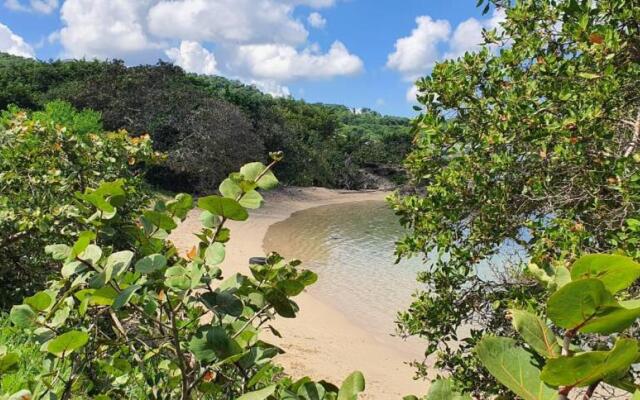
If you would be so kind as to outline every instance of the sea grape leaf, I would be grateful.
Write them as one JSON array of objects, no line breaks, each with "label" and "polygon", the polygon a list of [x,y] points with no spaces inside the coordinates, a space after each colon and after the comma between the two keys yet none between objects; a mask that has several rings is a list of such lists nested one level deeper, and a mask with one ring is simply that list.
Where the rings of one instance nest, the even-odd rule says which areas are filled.
[{"label": "sea grape leaf", "polygon": [[118,294],[113,303],[112,308],[118,310],[126,305],[131,299],[137,290],[142,287],[138,285],[133,285],[128,287]]},{"label": "sea grape leaf", "polygon": [[592,278],[599,279],[610,293],[614,294],[629,287],[633,283],[640,278],[640,263],[635,262],[630,258],[618,255],[600,254],[592,254],[590,255],[585,255],[575,262],[571,268],[571,278],[575,281],[581,279]]},{"label": "sea grape leaf", "polygon": [[276,389],[276,385],[271,385],[269,386],[254,392],[246,393],[238,398],[237,400],[263,400],[267,399],[275,393]]},{"label": "sea grape leaf", "polygon": [[78,331],[70,331],[56,337],[48,342],[46,347],[47,351],[59,357],[68,355],[84,346],[89,341],[89,336],[86,332]]},{"label": "sea grape leaf", "polygon": [[325,388],[321,385],[317,383],[313,382],[307,382],[298,389],[297,394],[300,400],[323,400],[326,394]]},{"label": "sea grape leaf", "polygon": [[219,189],[220,193],[225,197],[235,200],[243,193],[242,188],[231,179],[227,178],[220,184]]},{"label": "sea grape leaf", "polygon": [[568,386],[583,387],[607,378],[619,378],[623,376],[639,356],[638,341],[631,339],[619,339],[611,351],[597,351],[581,353],[571,357],[565,356],[548,360],[542,371],[542,379],[547,383],[554,386]]},{"label": "sea grape leaf", "polygon": [[166,258],[161,254],[153,254],[144,257],[136,262],[135,267],[136,272],[147,274],[160,270],[166,266],[167,262]]},{"label": "sea grape leaf", "polygon": [[209,292],[202,295],[202,298],[207,305],[211,308],[217,308],[224,313],[236,317],[241,315],[244,307],[242,301],[229,290],[223,291]]},{"label": "sea grape leaf", "polygon": [[100,260],[102,256],[102,252],[101,248],[94,244],[90,244],[83,252],[78,255],[81,260],[91,265],[96,266]]},{"label": "sea grape leaf", "polygon": [[207,265],[213,266],[221,264],[225,258],[225,247],[222,243],[216,242],[208,246],[205,252],[205,261]]},{"label": "sea grape leaf", "polygon": [[358,371],[355,371],[348,376],[343,382],[340,388],[338,395],[338,400],[356,400],[359,393],[365,391],[365,379],[362,373]]},{"label": "sea grape leaf", "polygon": [[463,395],[455,391],[451,380],[447,379],[439,379],[432,383],[426,396],[425,400],[471,400],[471,397],[468,395]]},{"label": "sea grape leaf", "polygon": [[241,353],[241,349],[237,342],[230,337],[222,326],[209,326],[200,328],[194,335],[189,343],[189,349],[199,361],[208,362],[212,361],[216,359],[222,360],[234,355]]},{"label": "sea grape leaf", "polygon": [[117,277],[125,271],[126,271],[131,263],[134,256],[134,253],[130,251],[121,251],[112,254],[108,257],[104,267],[105,277],[105,284],[109,282],[112,277]]},{"label": "sea grape leaf", "polygon": [[257,209],[261,207],[264,199],[263,199],[262,195],[255,190],[251,190],[243,195],[239,202],[243,207],[250,209]]},{"label": "sea grape leaf", "polygon": [[86,250],[89,245],[96,237],[95,233],[90,231],[84,231],[80,233],[78,238],[74,244],[72,250],[71,257],[77,256]]},{"label": "sea grape leaf", "polygon": [[31,326],[35,321],[37,315],[30,306],[26,304],[18,305],[12,307],[10,313],[10,319],[13,324],[17,327],[22,328],[26,328]]},{"label": "sea grape leaf", "polygon": [[501,383],[525,400],[555,400],[557,396],[557,391],[548,386],[541,380],[540,371],[532,354],[516,345],[516,341],[510,338],[489,336],[485,336],[478,344],[475,350],[478,357],[487,370]]},{"label": "sea grape leaf", "polygon": [[168,215],[164,213],[156,211],[146,211],[143,215],[145,219],[146,219],[150,222],[157,227],[166,231],[170,231],[176,228],[177,226],[176,222]]},{"label": "sea grape leaf", "polygon": [[64,260],[70,257],[72,253],[72,249],[68,246],[63,244],[52,244],[54,245],[49,245],[45,247],[45,253],[50,255],[54,260]]},{"label": "sea grape leaf", "polygon": [[168,211],[180,219],[184,219],[193,206],[193,200],[192,196],[187,194],[182,193],[177,195],[173,200],[167,202],[166,207]]},{"label": "sea grape leaf", "polygon": [[512,309],[510,312],[512,316],[512,322],[514,327],[522,337],[531,347],[538,354],[546,358],[554,358],[560,356],[561,352],[561,348],[559,344],[556,336],[553,332],[541,318],[534,314],[523,310]]},{"label": "sea grape leaf", "polygon": [[219,217],[216,215],[208,211],[204,210],[200,215],[200,220],[203,226],[207,228],[215,228],[219,223]]},{"label": "sea grape leaf", "polygon": [[37,311],[43,311],[47,309],[51,304],[53,300],[49,294],[43,291],[41,291],[30,297],[28,297],[23,301]]},{"label": "sea grape leaf", "polygon": [[566,329],[574,329],[578,328],[580,332],[609,334],[622,331],[630,326],[640,315],[640,301],[630,301],[618,303],[606,289],[602,281],[595,279],[582,279],[566,285],[551,296],[547,304],[547,313],[550,319],[557,325]]},{"label": "sea grape leaf", "polygon": [[[277,187],[279,183],[273,172],[269,170],[265,174],[264,172],[267,167],[263,164],[259,162],[255,162],[244,165],[240,170],[240,172],[246,180],[251,181],[256,183],[258,187],[262,189],[269,190]],[[261,173],[263,175],[260,177]]]},{"label": "sea grape leaf", "polygon": [[245,221],[248,217],[248,211],[236,201],[228,198],[217,196],[209,196],[198,199],[198,206],[202,209],[208,211],[213,214],[236,221]]}]

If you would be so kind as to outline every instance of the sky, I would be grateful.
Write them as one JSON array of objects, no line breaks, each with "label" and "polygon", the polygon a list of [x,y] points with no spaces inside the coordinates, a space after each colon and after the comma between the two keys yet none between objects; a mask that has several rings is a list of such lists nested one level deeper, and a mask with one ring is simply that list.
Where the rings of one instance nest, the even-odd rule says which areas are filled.
[{"label": "sky", "polygon": [[498,27],[504,16],[499,10],[483,15],[476,5],[476,0],[0,0],[0,51],[43,60],[80,58],[93,59],[123,59],[128,65],[153,64],[160,59],[174,63],[192,73],[220,75],[252,84],[276,96],[290,96],[312,102],[343,104],[353,108],[370,108],[385,114],[410,116],[415,98],[414,80],[429,74],[436,61],[460,56],[466,51],[477,50],[482,39],[482,29]]}]

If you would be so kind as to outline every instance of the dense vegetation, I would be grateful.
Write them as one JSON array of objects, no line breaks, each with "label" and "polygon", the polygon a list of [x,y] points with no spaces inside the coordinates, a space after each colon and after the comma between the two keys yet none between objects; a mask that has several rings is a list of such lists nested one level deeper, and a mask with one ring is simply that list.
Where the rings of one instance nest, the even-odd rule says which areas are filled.
[{"label": "dense vegetation", "polygon": [[[415,120],[416,145],[405,163],[417,188],[416,194],[395,197],[392,203],[411,233],[397,245],[399,257],[422,254],[430,267],[418,277],[426,289],[416,295],[411,308],[400,316],[401,329],[408,335],[418,335],[428,340],[427,352],[437,357],[437,366],[452,375],[454,387],[482,398],[497,394],[513,397],[489,372],[495,372],[486,361],[482,367],[474,351],[483,334],[515,337],[522,343],[509,319],[508,308],[540,313],[545,314],[561,329],[575,329],[552,315],[551,302],[564,288],[549,298],[552,292],[574,277],[576,259],[588,252],[615,252],[639,259],[640,206],[640,9],[636,0],[524,0],[515,2],[493,1],[506,6],[507,18],[500,30],[485,32],[487,45],[483,51],[435,65],[432,75],[417,82],[424,113]],[[571,340],[571,351],[611,350],[615,338],[601,335],[619,331],[613,327],[608,331],[585,330],[585,341]],[[620,287],[622,298],[636,298],[635,278]],[[624,334],[638,338],[638,325],[634,322]],[[601,293],[612,308],[618,307],[611,294]],[[559,379],[546,382],[569,386]],[[549,292],[539,280],[552,284]],[[458,347],[451,342],[464,339]]]},{"label": "dense vegetation", "polygon": [[[133,214],[145,207],[149,197],[143,178],[145,170],[160,158],[153,151],[147,137],[132,138],[125,132],[104,132],[99,114],[91,111],[78,112],[67,103],[55,102],[47,105],[43,111],[29,113],[15,109],[0,114],[0,308],[4,309],[40,287],[57,270],[43,251],[45,244],[74,234],[87,224],[76,217],[83,208],[78,202],[75,195],[104,181],[121,180],[126,183],[129,194],[127,202],[120,205],[118,222],[129,223]],[[111,239],[118,240],[114,234]]]},{"label": "dense vegetation", "polygon": [[288,158],[276,169],[284,182],[295,185],[352,188],[378,186],[375,172],[390,175],[393,180],[403,179],[397,170],[411,143],[408,119],[382,116],[370,110],[355,111],[343,106],[311,104],[291,99],[277,99],[262,93],[253,87],[219,77],[186,75],[180,68],[161,62],[154,66],[127,67],[121,62],[56,61],[47,63],[0,54],[0,110],[12,104],[29,109],[40,109],[48,101],[62,99],[81,109],[90,108],[101,113],[104,127],[112,131],[124,129],[134,136],[150,134],[156,150],[168,153],[168,162],[150,172],[150,180],[168,190],[206,193],[215,191],[218,183],[229,173],[250,160],[266,157],[268,151],[283,150]]},{"label": "dense vegetation", "polygon": [[[119,209],[127,202],[130,191],[124,180],[104,182],[77,195],[83,206],[76,217],[85,228],[61,243],[47,245],[46,253],[60,264],[59,275],[46,289],[26,298],[23,304],[12,307],[9,318],[14,326],[28,333],[48,356],[40,367],[20,359],[21,354],[5,347],[0,350],[0,373],[18,368],[19,372],[2,381],[2,386],[15,387],[14,377],[22,385],[11,398],[73,398],[228,399],[257,400],[270,398],[301,399],[353,400],[365,388],[361,373],[350,375],[340,389],[326,382],[314,382],[307,378],[295,381],[282,376],[271,359],[281,352],[278,348],[259,340],[259,330],[277,316],[294,318],[299,307],[291,299],[317,280],[315,273],[297,268],[299,261],[286,262],[274,253],[261,264],[251,266],[252,277],[237,274],[224,278],[219,266],[225,258],[225,243],[230,240],[230,230],[224,227],[227,220],[244,221],[248,218],[247,209],[259,209],[263,200],[257,189],[273,189],[279,182],[271,170],[282,155],[274,153],[274,161],[268,166],[258,163],[247,164],[220,184],[220,194],[200,198],[197,203],[202,212],[203,229],[198,235],[200,242],[183,256],[166,238],[194,207],[192,196],[181,193],[168,202],[160,201],[126,224],[118,215]],[[121,239],[115,242],[111,239],[115,233]]]}]

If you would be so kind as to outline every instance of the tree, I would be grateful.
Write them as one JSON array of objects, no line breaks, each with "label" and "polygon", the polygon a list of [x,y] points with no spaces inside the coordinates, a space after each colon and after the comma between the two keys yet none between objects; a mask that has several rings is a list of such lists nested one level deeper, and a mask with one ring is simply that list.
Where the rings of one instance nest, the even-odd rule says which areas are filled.
[{"label": "tree", "polygon": [[[640,9],[636,0],[525,0],[505,3],[507,17],[500,29],[484,33],[486,44],[482,51],[435,65],[432,75],[417,82],[424,111],[414,122],[415,146],[405,163],[417,189],[414,194],[394,196],[391,202],[410,234],[398,243],[397,252],[401,258],[421,253],[430,267],[418,277],[426,289],[417,295],[408,311],[400,315],[400,327],[406,335],[418,335],[428,340],[428,354],[438,353],[437,366],[453,373],[457,386],[490,394],[504,391],[477,361],[471,352],[483,332],[511,336],[513,329],[505,317],[507,306],[542,307],[547,294],[531,276],[535,274],[553,282],[567,272],[566,268],[583,253],[619,251],[638,258],[640,187],[640,91],[637,84],[640,73]],[[450,346],[459,336],[467,327],[471,334],[458,346]],[[490,276],[489,264],[497,261],[500,267],[497,276]],[[519,257],[495,256],[507,247]],[[524,268],[531,261],[531,269]]]}]

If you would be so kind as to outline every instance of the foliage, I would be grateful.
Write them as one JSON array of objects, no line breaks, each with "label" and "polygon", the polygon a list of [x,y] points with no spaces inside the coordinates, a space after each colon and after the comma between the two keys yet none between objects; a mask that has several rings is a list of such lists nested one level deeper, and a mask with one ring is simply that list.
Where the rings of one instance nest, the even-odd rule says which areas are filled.
[{"label": "foliage", "polygon": [[[416,136],[415,147],[405,163],[417,188],[415,194],[394,196],[392,204],[410,234],[397,245],[400,258],[422,253],[430,266],[418,277],[427,289],[416,296],[410,309],[400,316],[400,327],[406,335],[419,335],[429,341],[427,352],[438,356],[437,366],[453,374],[457,384],[466,389],[493,395],[503,391],[474,357],[472,351],[483,332],[510,336],[513,330],[505,316],[507,306],[541,307],[547,292],[530,277],[535,274],[560,283],[566,278],[566,267],[583,253],[619,251],[638,258],[640,183],[640,100],[637,83],[640,75],[640,9],[634,0],[579,1],[575,0],[525,0],[505,3],[507,19],[498,30],[485,32],[486,47],[481,51],[435,65],[432,75],[417,82],[423,113],[414,122]],[[525,271],[519,259],[497,254],[506,249],[535,264],[531,271]],[[492,277],[488,265],[497,260],[503,267]],[[449,344],[463,338],[460,347]]]},{"label": "foliage", "polygon": [[0,116],[0,307],[6,307],[41,286],[55,270],[43,251],[44,243],[57,241],[78,231],[86,224],[78,223],[76,216],[82,207],[74,203],[74,193],[98,185],[101,181],[120,179],[127,184],[129,201],[120,208],[118,221],[128,222],[132,214],[146,202],[148,197],[142,178],[146,166],[157,159],[147,137],[131,138],[124,132],[105,132],[102,127],[99,114],[91,111],[76,111],[68,103],[54,102],[46,105],[43,111],[30,113],[13,108]]},{"label": "foliage", "polygon": [[[42,373],[21,389],[40,399],[46,395],[61,399],[87,397],[99,399],[115,398],[190,399],[194,398],[255,400],[272,399],[298,399],[355,400],[364,387],[364,378],[357,372],[348,377],[339,389],[333,385],[304,378],[294,382],[288,378],[280,379],[279,370],[271,360],[282,350],[259,339],[260,329],[268,329],[278,334],[269,323],[277,316],[294,318],[299,308],[292,299],[318,279],[313,272],[299,269],[299,261],[286,262],[276,254],[271,254],[263,265],[250,265],[251,277],[237,274],[224,278],[219,266],[224,259],[230,232],[224,225],[227,220],[245,221],[248,217],[247,208],[259,208],[263,200],[256,189],[273,189],[279,182],[270,169],[283,156],[277,153],[272,164],[250,163],[229,176],[220,186],[220,194],[197,199],[204,227],[198,235],[199,243],[182,256],[167,237],[195,206],[191,195],[180,194],[170,201],[161,201],[125,226],[114,226],[119,210],[128,200],[123,181],[108,182],[77,195],[83,206],[82,220],[88,227],[70,242],[47,245],[46,252],[61,264],[60,275],[47,289],[25,299],[23,304],[12,307],[10,315],[11,323],[31,334],[47,357]],[[113,234],[127,238],[125,242],[111,244],[108,238]]]},{"label": "foliage", "polygon": [[357,112],[346,107],[307,103],[291,99],[279,99],[263,93],[254,87],[220,77],[186,75],[180,68],[161,62],[154,66],[127,67],[121,62],[58,61],[47,63],[0,54],[0,109],[12,104],[30,108],[39,108],[46,100],[63,99],[80,108],[91,108],[102,113],[104,124],[108,130],[125,129],[135,136],[149,133],[156,149],[168,154],[167,163],[150,171],[150,180],[168,190],[207,193],[213,192],[226,175],[250,160],[267,156],[267,149],[282,149],[289,157],[276,167],[279,175],[289,184],[352,188],[372,185],[363,169],[391,164],[396,168],[408,150],[410,139],[408,119],[384,116],[370,111]]},{"label": "foliage", "polygon": [[[627,338],[628,329],[640,316],[640,303],[637,298],[630,299],[620,293],[627,291],[640,276],[640,265],[629,258],[615,255],[591,255],[580,258],[570,269],[570,279],[558,285],[549,284],[551,294],[546,305],[546,318],[527,310],[511,309],[514,327],[525,344],[521,348],[513,338],[486,336],[477,344],[476,353],[483,364],[495,378],[519,397],[526,400],[567,399],[580,388],[587,388],[583,393],[577,393],[584,399],[590,399],[599,387],[634,393],[637,387],[630,372],[631,366],[636,363],[640,353],[639,340]],[[595,346],[586,339],[588,334],[604,335]],[[560,328],[564,331],[562,339],[553,332]],[[547,318],[555,324],[554,330],[547,326]]]}]

